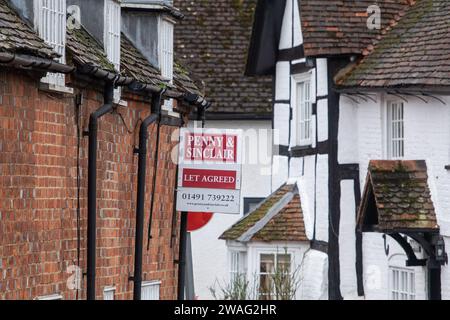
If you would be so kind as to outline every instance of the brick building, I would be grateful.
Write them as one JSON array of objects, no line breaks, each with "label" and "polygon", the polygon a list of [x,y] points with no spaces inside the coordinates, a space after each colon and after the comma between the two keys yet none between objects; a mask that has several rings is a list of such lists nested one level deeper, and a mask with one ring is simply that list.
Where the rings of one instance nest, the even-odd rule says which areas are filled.
[{"label": "brick building", "polygon": [[[145,178],[142,274],[142,299],[177,299],[179,216],[174,209],[174,189],[176,181],[176,165],[172,160],[172,151],[177,144],[177,129],[187,123],[187,115],[192,109],[205,107],[206,102],[184,68],[179,65],[173,69],[172,25],[177,18],[177,10],[167,10],[168,6],[155,6],[150,10],[137,6],[132,10],[121,8],[121,2],[109,0],[95,2],[98,7],[85,2],[58,0],[51,3],[41,0],[30,2],[0,0],[0,268],[0,299],[84,299],[87,295],[86,271],[95,284],[94,296],[98,299],[131,299],[133,295],[133,280],[135,251],[136,208],[138,196],[138,152],[141,124],[151,113],[151,105],[158,107],[158,97],[162,92],[162,110],[157,122],[150,124]],[[155,19],[167,28],[161,40],[161,29],[149,30],[147,34],[160,48],[164,39],[167,46],[153,57],[140,44],[139,35],[131,30],[127,15],[139,14],[144,22]],[[113,96],[114,101],[106,114],[98,119],[98,131],[95,156],[96,179],[90,185],[89,140],[92,135],[92,113],[108,103]],[[96,222],[94,247],[95,269],[88,271],[88,207],[88,203],[94,203]],[[81,17],[81,23],[70,24],[72,15],[65,19],[68,5],[75,5]],[[90,13],[95,15],[96,27],[91,26]],[[49,19],[51,27],[47,28],[42,19]],[[79,286],[75,276],[82,272]],[[153,217],[149,233],[150,211]]]}]

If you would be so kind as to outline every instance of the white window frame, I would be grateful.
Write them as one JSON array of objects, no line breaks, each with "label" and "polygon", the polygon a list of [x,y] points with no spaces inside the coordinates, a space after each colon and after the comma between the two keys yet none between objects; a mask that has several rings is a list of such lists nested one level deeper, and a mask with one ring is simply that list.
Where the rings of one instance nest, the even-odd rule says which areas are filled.
[{"label": "white window frame", "polygon": [[[110,287],[105,287],[103,291],[103,300],[115,300],[116,288],[115,286],[108,286]],[[111,295],[112,293],[112,297]]]},{"label": "white window frame", "polygon": [[[142,300],[160,300],[160,291],[161,281],[144,281],[143,283],[142,281],[141,292],[141,296]],[[149,290],[154,289],[157,288],[157,290],[155,290],[154,295],[151,297],[146,297],[146,291]]]},{"label": "white window frame", "polygon": [[293,76],[294,84],[294,89],[293,101],[295,108],[294,114],[295,114],[294,118],[295,138],[296,146],[312,146],[314,134],[313,129],[314,127],[312,110],[313,102],[312,92],[311,71],[305,74]]},{"label": "white window frame", "polygon": [[[121,56],[121,5],[115,0],[105,0],[104,11],[104,45],[106,54],[109,60],[114,66],[117,72],[120,72],[121,68],[120,64]],[[119,102],[121,98],[121,92],[120,88],[114,89],[114,98],[115,102]]]},{"label": "white window frame", "polygon": [[229,250],[229,261],[230,279],[232,283],[238,276],[242,276],[246,275],[247,271],[247,252],[243,250]]},{"label": "white window frame", "polygon": [[405,130],[404,113],[405,109],[404,102],[396,100],[388,100],[386,107],[386,148],[387,158],[391,160],[403,159],[405,155]]},{"label": "white window frame", "polygon": [[416,292],[415,290],[416,286],[415,275],[415,271],[412,269],[390,266],[389,269],[389,299],[394,300],[415,300],[416,296]]},{"label": "white window frame", "polygon": [[[66,47],[66,30],[67,26],[66,15],[67,9],[66,4],[66,0],[34,0],[34,10],[35,14],[34,25],[36,30],[41,38],[57,52],[60,56],[57,61],[65,65],[66,61],[65,49]],[[48,73],[41,81],[50,85],[61,88],[65,88],[65,75],[60,73]]]},{"label": "white window frame", "polygon": [[[165,17],[160,17],[159,22],[159,42],[158,40],[159,48],[159,65],[161,72],[162,77],[167,79],[171,83],[173,83],[174,65],[174,21]],[[167,110],[172,111],[173,107],[173,99],[165,100],[164,107]]]},{"label": "white window frame", "polygon": [[48,295],[36,297],[35,301],[36,300],[48,301],[57,300],[63,300],[63,296],[60,294],[51,294],[53,295]]},{"label": "white window frame", "polygon": [[[291,251],[283,252],[263,251],[259,251],[261,252],[258,252],[257,266],[257,271],[258,279],[257,277],[258,289],[258,299],[262,300],[261,298],[263,295],[260,290],[261,282],[261,276],[264,275],[273,275],[274,273],[266,272],[261,272],[261,256],[264,255],[273,255],[274,257],[274,268],[278,267],[278,256],[285,255],[289,256],[290,265],[289,266],[289,272],[292,273],[292,268],[294,261],[294,255]],[[270,293],[271,294],[273,299],[275,294],[274,292]]]}]

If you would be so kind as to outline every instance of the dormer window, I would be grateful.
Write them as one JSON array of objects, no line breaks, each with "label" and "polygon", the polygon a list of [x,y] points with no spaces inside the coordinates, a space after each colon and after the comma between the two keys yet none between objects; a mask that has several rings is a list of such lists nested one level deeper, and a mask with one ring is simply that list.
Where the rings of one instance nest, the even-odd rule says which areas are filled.
[{"label": "dormer window", "polygon": [[119,3],[113,0],[105,0],[105,38],[104,40],[106,53],[109,59],[114,65],[117,71],[120,71],[120,47],[121,19],[121,11]]},{"label": "dormer window", "polygon": [[[172,83],[173,81],[174,50],[173,48],[174,46],[173,36],[174,30],[174,24],[169,20],[165,18],[161,18],[160,21],[159,58],[160,63],[161,75]],[[165,102],[165,108],[171,110],[173,105],[172,99]]]},{"label": "dormer window", "polygon": [[173,79],[173,55],[174,57],[173,48],[173,36],[174,28],[173,23],[163,18],[160,23],[161,23],[160,42],[160,64],[161,72],[163,77],[169,79],[171,82]]},{"label": "dormer window", "polygon": [[[109,60],[115,67],[116,71],[120,72],[120,68],[121,28],[121,8],[119,3],[114,0],[105,0],[105,10],[104,43],[105,49],[107,56]],[[120,89],[116,89],[114,92],[114,100],[119,103],[121,94]]]},{"label": "dormer window", "polygon": [[[35,27],[40,37],[56,51],[61,56],[57,61],[61,63],[65,63],[66,26],[66,0],[35,0]],[[53,85],[64,87],[65,85],[65,78],[63,74],[58,74],[48,73],[46,77],[41,80],[44,82]]]}]

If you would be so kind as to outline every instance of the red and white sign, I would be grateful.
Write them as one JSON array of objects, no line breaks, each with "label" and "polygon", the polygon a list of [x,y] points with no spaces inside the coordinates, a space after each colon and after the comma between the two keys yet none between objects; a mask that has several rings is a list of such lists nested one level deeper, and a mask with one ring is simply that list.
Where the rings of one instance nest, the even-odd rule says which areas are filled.
[{"label": "red and white sign", "polygon": [[190,132],[184,132],[184,159],[188,160],[197,161],[226,162],[237,163],[237,149],[238,137],[234,134],[206,134]]},{"label": "red and white sign", "polygon": [[228,213],[233,214],[240,214],[240,198],[241,180],[242,134],[240,130],[196,129],[190,129],[182,128],[180,134],[179,167],[177,202],[177,211]]},{"label": "red and white sign", "polygon": [[237,171],[215,170],[194,169],[190,168],[183,168],[182,176],[183,180],[182,183],[182,187],[199,188],[222,189],[236,189],[236,177]]}]

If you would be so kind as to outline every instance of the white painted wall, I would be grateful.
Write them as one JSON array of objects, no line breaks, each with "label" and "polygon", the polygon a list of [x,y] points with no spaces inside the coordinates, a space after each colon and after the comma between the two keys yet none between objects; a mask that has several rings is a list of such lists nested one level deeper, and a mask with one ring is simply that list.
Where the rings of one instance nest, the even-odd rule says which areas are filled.
[{"label": "white painted wall", "polygon": [[[441,97],[447,105],[432,99],[427,103],[412,97],[407,97],[408,102],[404,102],[405,136],[405,160],[427,160],[429,183],[441,231],[445,238],[448,247],[449,242],[450,200],[450,174],[444,167],[450,163],[449,155],[450,145],[450,128],[448,124],[450,119],[450,97]],[[353,159],[355,149],[358,149],[358,162],[360,166],[360,180],[362,189],[365,182],[369,160],[384,159],[386,155],[385,151],[385,106],[387,100],[399,98],[379,95],[376,102],[369,101],[357,104],[344,98],[341,101],[341,109],[347,109],[344,113],[350,120],[343,120],[342,123],[352,123],[356,118],[355,134],[351,135],[343,129],[340,141],[339,159],[344,162]],[[388,281],[388,265],[392,263],[391,256],[396,254],[395,263],[400,263],[404,266],[405,257],[399,256],[403,252],[396,243],[388,238],[388,243],[390,247],[390,255],[386,256],[384,249],[384,243],[381,234],[365,233],[363,239],[364,276],[366,299],[387,299],[389,290]],[[425,286],[426,276],[425,269],[421,267],[415,267],[416,287],[417,299],[425,299],[427,294]],[[442,295],[444,299],[450,299],[450,276],[448,267],[442,267]],[[349,201],[350,191],[343,191],[344,202]],[[355,143],[355,135],[358,141]],[[352,241],[347,237],[347,241]]]},{"label": "white painted wall", "polygon": [[215,214],[208,225],[201,229],[192,233],[193,262],[195,286],[195,292],[199,299],[212,299],[209,287],[213,286],[216,280],[224,281],[228,277],[227,250],[225,241],[218,239],[221,234],[238,220],[241,218],[243,211],[243,197],[267,197],[271,192],[271,160],[272,150],[271,121],[206,121],[206,128],[214,128],[241,129],[245,130],[244,134],[244,153],[249,150],[250,139],[246,139],[245,136],[252,137],[261,132],[264,137],[268,137],[267,141],[263,139],[258,140],[261,145],[258,149],[261,153],[260,161],[253,164],[244,163],[242,170],[242,182],[241,215],[235,215]]}]

